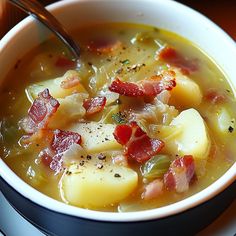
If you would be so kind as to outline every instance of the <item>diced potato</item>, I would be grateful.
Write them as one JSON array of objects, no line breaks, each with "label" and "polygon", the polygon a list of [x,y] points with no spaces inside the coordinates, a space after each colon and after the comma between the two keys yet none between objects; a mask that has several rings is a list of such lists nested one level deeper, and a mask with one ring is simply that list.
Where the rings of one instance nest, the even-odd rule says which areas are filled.
[{"label": "diced potato", "polygon": [[54,72],[54,61],[48,56],[48,52],[46,53],[41,53],[37,55],[32,58],[32,62],[31,60],[28,65],[30,73],[30,77],[34,79],[40,79],[42,78],[47,79],[53,76]]},{"label": "diced potato", "polygon": [[235,124],[234,126],[235,121],[234,118],[232,118],[230,114],[226,108],[221,108],[218,113],[216,117],[217,121],[217,127],[220,132],[224,134],[230,133],[230,129],[234,129]]},{"label": "diced potato", "polygon": [[169,151],[173,154],[177,154],[182,156],[185,155],[193,155],[194,159],[206,159],[208,155],[210,147],[210,141],[206,126],[204,121],[198,111],[192,108],[187,110],[182,111],[176,118],[174,118],[170,125],[172,126],[176,126],[176,128],[181,130],[181,132],[174,136],[174,140],[169,140],[169,143],[167,143]]},{"label": "diced potato", "polygon": [[188,77],[182,74],[177,70],[174,70],[176,74],[176,87],[174,87],[171,91],[171,95],[169,103],[177,107],[182,106],[180,107],[187,108],[196,107],[201,103],[202,99],[202,93],[197,83],[192,80]]},{"label": "diced potato", "polygon": [[89,122],[91,123],[80,123],[74,124],[66,128],[71,131],[78,132],[82,137],[82,146],[86,149],[88,153],[95,153],[102,152],[108,150],[117,150],[122,148],[122,147],[115,139],[113,135],[116,126],[112,124],[106,124],[94,122]]},{"label": "diced potato", "polygon": [[34,100],[38,95],[41,92],[45,89],[48,88],[52,97],[57,98],[63,98],[74,93],[86,93],[87,95],[87,91],[86,90],[81,83],[80,83],[74,87],[69,89],[65,89],[61,88],[61,84],[63,80],[64,82],[68,76],[78,76],[78,75],[77,71],[70,70],[65,73],[64,76],[49,80],[44,81],[34,84],[31,85],[26,88],[26,93],[29,100],[32,103]]},{"label": "diced potato", "polygon": [[76,93],[78,94],[73,94],[64,98],[59,98],[58,100],[60,104],[59,108],[50,120],[49,124],[49,128],[54,129],[61,128],[65,126],[70,122],[80,119],[85,115],[86,111],[84,107],[83,106],[83,100],[87,98],[89,94],[80,93]]},{"label": "diced potato", "polygon": [[117,203],[122,200],[126,198],[134,191],[137,186],[138,182],[138,176],[136,172],[129,168],[112,164],[111,161],[108,165],[105,161],[103,164],[103,167],[98,168],[94,162],[86,162],[83,166],[77,165],[72,165],[63,177],[62,182],[62,189],[64,197],[69,203],[78,206],[88,208],[97,208],[106,206]]}]

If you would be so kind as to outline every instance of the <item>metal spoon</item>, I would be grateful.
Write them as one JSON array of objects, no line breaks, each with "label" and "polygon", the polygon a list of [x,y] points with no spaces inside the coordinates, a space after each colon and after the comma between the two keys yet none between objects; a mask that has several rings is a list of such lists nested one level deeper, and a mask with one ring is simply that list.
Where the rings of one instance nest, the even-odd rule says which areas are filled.
[{"label": "metal spoon", "polygon": [[72,53],[76,60],[78,60],[80,55],[80,49],[77,43],[72,39],[64,28],[52,14],[41,4],[37,1],[35,0],[9,0],[9,3],[10,2],[21,9],[27,13],[31,15],[42,23],[54,33],[62,42],[66,44],[69,49]]}]

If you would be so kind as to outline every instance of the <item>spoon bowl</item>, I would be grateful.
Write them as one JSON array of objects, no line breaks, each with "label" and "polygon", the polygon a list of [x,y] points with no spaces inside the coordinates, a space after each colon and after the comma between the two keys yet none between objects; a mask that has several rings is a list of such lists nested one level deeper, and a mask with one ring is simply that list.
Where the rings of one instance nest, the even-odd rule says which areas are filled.
[{"label": "spoon bowl", "polygon": [[80,48],[76,42],[71,38],[69,34],[59,21],[41,4],[37,1],[29,0],[9,0],[9,3],[10,2],[38,20],[42,23],[56,35],[68,48],[72,54],[75,59],[78,60],[80,55]]}]

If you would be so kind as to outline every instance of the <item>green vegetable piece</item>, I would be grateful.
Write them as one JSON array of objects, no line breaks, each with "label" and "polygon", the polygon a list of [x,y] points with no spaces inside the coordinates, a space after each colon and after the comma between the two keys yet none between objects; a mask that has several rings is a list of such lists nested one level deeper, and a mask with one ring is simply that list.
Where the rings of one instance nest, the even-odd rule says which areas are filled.
[{"label": "green vegetable piece", "polygon": [[130,64],[130,63],[129,59],[127,59],[120,62],[124,65]]},{"label": "green vegetable piece", "polygon": [[168,155],[157,155],[153,157],[145,163],[141,170],[143,177],[144,177],[148,179],[153,179],[162,177],[167,171],[170,165],[171,161]]},{"label": "green vegetable piece", "polygon": [[119,124],[123,124],[127,123],[126,117],[122,112],[118,112],[118,113],[112,115],[112,118],[115,123]]},{"label": "green vegetable piece", "polygon": [[113,106],[109,106],[105,108],[101,119],[100,122],[100,123],[111,124],[114,122],[113,115],[119,112],[119,105],[111,105]]}]

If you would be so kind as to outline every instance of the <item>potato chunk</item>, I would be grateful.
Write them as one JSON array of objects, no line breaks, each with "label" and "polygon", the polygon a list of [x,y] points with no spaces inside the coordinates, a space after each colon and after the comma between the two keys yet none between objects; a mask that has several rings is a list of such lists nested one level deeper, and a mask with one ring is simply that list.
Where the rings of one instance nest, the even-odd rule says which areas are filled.
[{"label": "potato chunk", "polygon": [[135,189],[138,183],[138,176],[136,172],[129,168],[112,164],[111,161],[108,165],[106,162],[103,163],[102,168],[95,164],[93,160],[90,162],[86,163],[82,166],[72,165],[64,176],[62,180],[62,189],[65,199],[71,204],[82,207],[89,208],[97,208],[115,204],[129,196]]},{"label": "potato chunk", "polygon": [[177,107],[182,106],[180,107],[187,108],[196,107],[201,103],[202,99],[202,93],[197,83],[192,80],[188,77],[182,74],[176,69],[177,70],[174,70],[176,74],[176,88],[175,86],[171,92],[170,103],[170,104],[175,106]]},{"label": "potato chunk", "polygon": [[[234,129],[235,120],[231,115],[227,108],[222,107],[218,112],[216,115],[217,125],[217,129],[215,130],[219,130],[222,134],[228,134],[230,133],[230,129]],[[214,115],[213,116],[214,118]]]},{"label": "potato chunk", "polygon": [[88,153],[94,153],[101,152],[105,150],[113,150],[122,149],[122,147],[115,139],[113,135],[116,126],[112,124],[106,124],[94,122],[90,122],[88,123],[82,123],[74,124],[69,127],[66,128],[70,131],[71,131],[79,133],[82,137],[82,145]]},{"label": "potato chunk", "polygon": [[176,129],[180,129],[180,132],[175,135],[173,140],[169,140],[169,148],[173,154],[177,154],[182,156],[185,155],[193,155],[194,159],[206,159],[208,155],[210,147],[210,141],[206,126],[204,121],[198,111],[192,108],[187,110],[182,111],[176,118],[174,118],[170,125],[172,126],[176,126]]},{"label": "potato chunk", "polygon": [[86,93],[87,95],[87,92],[81,83],[71,88],[65,89],[61,87],[61,83],[66,80],[67,80],[68,77],[74,76],[78,76],[78,74],[76,71],[70,70],[65,73],[64,76],[49,80],[44,81],[34,84],[31,85],[26,88],[26,93],[29,100],[32,103],[34,100],[38,95],[41,92],[45,89],[48,88],[52,97],[57,98],[63,98],[74,93]]}]

